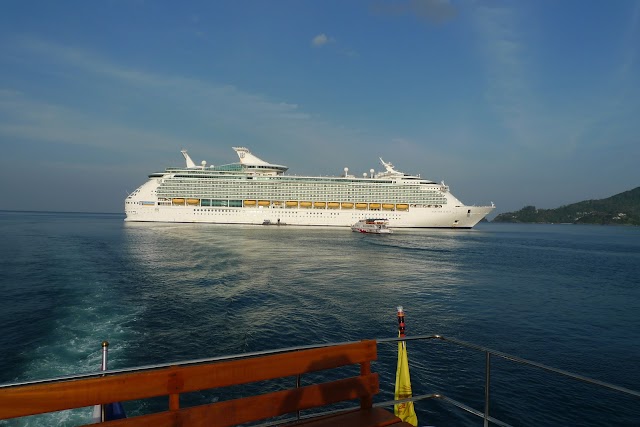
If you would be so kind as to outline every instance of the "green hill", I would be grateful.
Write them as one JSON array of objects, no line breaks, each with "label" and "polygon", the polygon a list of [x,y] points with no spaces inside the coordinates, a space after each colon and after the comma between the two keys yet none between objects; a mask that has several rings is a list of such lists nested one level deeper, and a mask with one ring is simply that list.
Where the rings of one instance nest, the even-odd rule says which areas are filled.
[{"label": "green hill", "polygon": [[588,224],[640,225],[640,187],[604,199],[583,201],[553,209],[538,209],[533,206],[527,206],[518,211],[499,214],[492,222],[533,223],[563,223]]}]

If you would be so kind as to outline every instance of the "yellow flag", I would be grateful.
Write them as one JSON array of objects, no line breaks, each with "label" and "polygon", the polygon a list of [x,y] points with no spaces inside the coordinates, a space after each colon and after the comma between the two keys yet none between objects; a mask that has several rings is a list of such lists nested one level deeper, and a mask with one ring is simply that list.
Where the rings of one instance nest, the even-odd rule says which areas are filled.
[{"label": "yellow flag", "polygon": [[[396,377],[395,390],[395,400],[403,399],[412,397],[412,393],[407,354],[406,342],[402,341],[398,341],[398,356]],[[402,420],[416,426],[418,425],[417,417],[415,411],[413,402],[407,402],[394,405],[394,413]]]}]

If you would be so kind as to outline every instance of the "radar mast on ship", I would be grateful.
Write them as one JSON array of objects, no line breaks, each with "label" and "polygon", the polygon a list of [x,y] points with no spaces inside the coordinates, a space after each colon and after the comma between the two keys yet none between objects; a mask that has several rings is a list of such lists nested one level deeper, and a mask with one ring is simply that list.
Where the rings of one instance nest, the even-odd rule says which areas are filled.
[{"label": "radar mast on ship", "polygon": [[192,159],[190,157],[187,152],[188,151],[184,149],[180,151],[183,155],[185,159],[187,168],[195,168],[196,166]]},{"label": "radar mast on ship", "polygon": [[387,173],[390,174],[398,174],[402,175],[404,174],[396,170],[395,169],[392,163],[388,162],[385,162],[381,157],[379,158],[382,164],[385,168]]}]

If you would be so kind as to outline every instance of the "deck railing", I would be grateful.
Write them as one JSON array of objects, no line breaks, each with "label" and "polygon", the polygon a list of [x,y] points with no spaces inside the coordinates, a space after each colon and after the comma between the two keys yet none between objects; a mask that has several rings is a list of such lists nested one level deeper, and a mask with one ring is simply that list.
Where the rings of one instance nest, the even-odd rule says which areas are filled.
[{"label": "deck railing", "polygon": [[[485,427],[491,424],[506,427],[512,427],[508,424],[490,415],[490,404],[491,364],[492,358],[501,359],[562,376],[600,388],[611,390],[635,398],[640,398],[640,392],[543,364],[454,338],[449,338],[439,335],[421,335],[401,338],[396,337],[392,338],[374,339],[379,344],[386,344],[401,341],[412,341],[435,340],[442,341],[483,353],[485,357],[484,394],[484,409],[480,411],[440,393],[434,393],[418,395],[405,399],[387,401],[374,403],[373,407],[390,407],[396,404],[410,401],[414,402],[432,399],[441,401],[454,406],[470,414],[483,419]],[[115,369],[58,377],[47,379],[0,384],[0,389],[29,385],[53,383],[61,381],[74,380],[108,376],[117,374],[139,372],[170,367],[178,367],[234,360],[259,356],[264,356],[295,351],[346,344],[351,344],[356,342],[339,342],[290,347],[280,349],[259,351],[234,355],[198,359],[128,368]],[[262,424],[264,426],[281,424],[296,419],[303,419],[311,416],[324,415],[342,411],[338,410],[303,416],[298,412],[294,418],[282,419],[278,421]],[[296,379],[296,387],[300,387],[300,380],[299,375]]]},{"label": "deck railing", "polygon": [[[484,411],[479,411],[468,406],[463,403],[438,393],[414,396],[410,399],[404,399],[400,401],[391,401],[378,403],[373,406],[390,406],[396,403],[407,401],[417,401],[429,399],[437,399],[455,406],[471,414],[484,419],[484,426],[487,427],[491,423],[498,426],[509,427],[511,425],[490,416],[490,400],[491,366],[492,357],[498,358],[533,368],[538,369],[592,385],[601,388],[616,391],[631,397],[640,398],[640,392],[584,376],[519,357],[461,340],[453,338],[449,338],[439,335],[422,335],[402,338],[403,341],[426,340],[438,340],[450,343],[484,353],[485,357],[484,402]],[[377,339],[378,343],[398,342],[401,338]]]}]

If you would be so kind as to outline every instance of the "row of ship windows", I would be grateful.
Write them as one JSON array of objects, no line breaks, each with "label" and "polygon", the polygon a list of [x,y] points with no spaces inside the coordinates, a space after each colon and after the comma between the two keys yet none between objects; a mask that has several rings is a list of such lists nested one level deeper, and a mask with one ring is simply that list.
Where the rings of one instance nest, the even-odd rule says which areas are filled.
[{"label": "row of ship windows", "polygon": [[448,203],[446,199],[423,197],[402,197],[367,196],[339,197],[311,196],[299,197],[289,197],[283,198],[281,194],[279,197],[268,197],[251,195],[237,196],[233,196],[228,198],[214,195],[202,195],[166,194],[161,194],[157,196],[161,199],[182,198],[212,199],[215,200],[259,200],[278,201],[282,202],[291,200],[294,201],[310,201],[333,202],[346,202],[367,203],[371,202],[388,203],[419,203],[444,204]]},{"label": "row of ship windows", "polygon": [[[278,216],[285,217],[293,217],[314,215],[319,216],[336,216],[341,215],[337,212],[325,211],[315,211],[309,210],[304,212],[294,211],[286,211],[278,212]],[[194,212],[201,214],[212,214],[210,213],[229,215],[237,215],[239,211],[237,210],[229,210],[212,208],[194,209]],[[385,217],[389,219],[401,218],[401,215],[385,212]],[[357,215],[352,215],[353,218],[366,218],[371,215],[368,213],[364,213]]]},{"label": "row of ship windows", "polygon": [[[382,210],[386,212],[397,210],[406,210],[407,207],[411,207],[444,208],[443,204],[427,204],[421,203],[399,204],[396,206],[390,206],[384,203],[363,203],[368,206],[360,208],[357,203],[351,203],[351,207],[341,207],[340,210],[371,210],[378,211]],[[252,205],[248,205],[241,200],[221,200],[199,199],[187,199],[187,206],[206,206],[205,210],[215,209],[217,207],[223,207],[236,208],[240,207],[247,208],[256,208],[254,200]],[[310,201],[308,206],[285,206],[281,200],[268,205],[258,205],[262,209],[291,210],[297,211],[298,209],[309,210],[336,211],[339,207],[323,202],[323,206],[312,206]],[[158,206],[185,206],[185,198],[178,198],[176,199],[160,199],[157,203]],[[155,205],[155,202],[140,201],[136,204],[143,205]],[[223,209],[223,211],[228,211],[231,209]],[[135,202],[126,202],[129,203],[137,203]]]},{"label": "row of ship windows", "polygon": [[[369,186],[378,184],[387,185],[393,184],[392,180],[372,180],[364,182],[360,179],[354,179],[336,178],[332,179],[322,178],[310,178],[306,177],[294,178],[289,176],[285,177],[271,176],[241,176],[225,175],[204,177],[202,176],[194,176],[190,177],[184,174],[176,174],[174,177],[165,179],[168,182],[193,183],[208,184],[208,185],[215,184],[217,185],[224,184],[224,180],[234,180],[233,185],[238,185],[237,180],[242,180],[257,184],[268,184],[281,186],[288,185],[305,185],[311,184],[316,185],[320,183],[327,185],[345,185],[356,184]],[[198,171],[196,173],[205,175],[208,173]],[[428,184],[428,182],[421,181],[422,184]],[[162,175],[152,175],[160,177]]]},{"label": "row of ship windows", "polygon": [[269,192],[280,193],[312,193],[316,192],[342,194],[369,194],[382,193],[387,194],[391,193],[400,194],[414,193],[429,194],[442,194],[438,191],[424,190],[417,188],[379,188],[375,189],[361,188],[342,188],[336,189],[326,188],[272,188],[246,187],[241,187],[225,188],[205,186],[161,186],[157,191],[185,190],[190,191],[208,191],[232,193],[252,192],[261,193]]},{"label": "row of ship windows", "polygon": [[311,189],[321,187],[327,189],[337,190],[344,189],[363,189],[367,191],[373,191],[377,189],[384,189],[403,190],[407,188],[414,189],[424,189],[421,191],[439,191],[439,188],[435,187],[426,188],[423,186],[414,184],[401,186],[388,184],[383,184],[374,186],[368,185],[360,185],[328,184],[320,185],[316,184],[312,185],[304,184],[286,184],[262,183],[258,182],[254,183],[216,183],[188,182],[171,181],[162,183],[161,186],[182,187],[190,187],[209,188],[213,187],[224,188],[268,188],[281,190],[282,189],[293,189],[291,188],[302,189],[309,188]]},{"label": "row of ship windows", "polygon": [[281,198],[287,198],[291,196],[302,195],[325,195],[328,197],[332,196],[371,195],[399,196],[400,197],[414,196],[444,198],[441,193],[436,192],[414,191],[337,191],[316,190],[296,191],[282,191],[270,190],[248,189],[236,189],[232,192],[221,189],[220,190],[207,188],[171,188],[165,187],[158,190],[158,194],[174,194],[178,193],[183,194],[187,193],[196,194],[218,194],[223,195],[234,194],[263,195],[266,197]]},{"label": "row of ship windows", "polygon": [[344,183],[284,183],[262,182],[211,182],[170,180],[172,181],[165,181],[160,185],[167,186],[187,186],[235,188],[242,187],[277,188],[277,189],[288,188],[315,188],[319,187],[335,189],[350,188],[363,188],[367,189],[382,188],[392,188],[399,189],[407,187],[414,188],[423,188],[434,191],[439,191],[440,187],[435,186],[425,187],[424,184],[418,184],[414,183],[401,185],[387,184],[378,183],[378,185],[373,185],[370,183],[352,183],[348,184]]},{"label": "row of ship windows", "polygon": [[229,194],[178,192],[159,192],[158,197],[163,198],[186,197],[208,198],[215,199],[248,199],[281,200],[304,200],[347,201],[355,200],[356,198],[364,200],[379,200],[383,199],[388,200],[414,200],[440,202],[446,203],[446,199],[442,197],[434,197],[430,195],[389,195],[379,194],[357,195],[329,195],[320,193],[314,194],[297,195],[293,194],[257,194],[253,193],[229,195]]},{"label": "row of ship windows", "polygon": [[247,198],[262,198],[278,200],[281,199],[302,199],[308,197],[312,197],[328,199],[339,197],[343,198],[356,197],[361,197],[374,198],[378,197],[391,198],[398,198],[402,199],[410,197],[424,199],[444,200],[446,198],[440,195],[413,193],[402,194],[392,193],[340,193],[312,192],[297,193],[289,192],[244,192],[234,193],[222,192],[200,191],[193,191],[157,191],[159,196],[177,197],[180,195],[196,194],[202,197],[217,198],[238,198],[242,199]]},{"label": "row of ship windows", "polygon": [[[313,200],[307,199],[303,202],[340,203],[358,203],[399,204],[417,204],[431,206],[447,205],[446,201],[414,200],[404,200],[400,201],[386,200],[381,200],[369,199],[360,201],[358,200],[350,200],[344,201],[333,199],[328,201],[326,200]],[[214,202],[207,202],[211,199],[192,199],[195,200],[203,200],[203,202],[197,204],[207,206],[211,203],[211,206],[223,206],[240,207],[242,206],[242,201],[237,202],[233,200],[230,201],[226,200],[214,199]],[[172,204],[171,199],[167,197],[167,201],[159,201],[158,204],[163,205],[168,205]],[[275,207],[279,204],[283,205],[285,202],[280,200],[273,202]],[[251,201],[255,202],[255,199],[246,199]],[[183,196],[178,198],[184,200]],[[183,202],[176,204],[185,204]]]},{"label": "row of ship windows", "polygon": [[[410,198],[408,199],[377,199],[371,198],[353,199],[343,199],[335,198],[333,199],[308,198],[299,200],[313,202],[322,202],[326,203],[330,202],[341,203],[389,203],[393,204],[397,203],[404,204],[402,203],[429,205],[443,205],[447,204],[447,200],[419,199]],[[160,196],[160,199],[166,199],[166,202],[160,201],[159,204],[171,204],[171,199],[173,198],[184,199],[184,196]],[[213,200],[218,200],[222,202],[228,201],[227,199],[215,198]],[[279,199],[274,202],[283,203],[286,201],[285,200]],[[244,200],[249,200],[256,201],[256,198],[244,198]],[[266,200],[271,202],[275,199],[265,199],[261,198],[257,200]],[[238,200],[237,204],[238,208],[242,202]],[[203,200],[211,200],[208,197],[200,199]],[[288,200],[299,201],[296,199],[285,199]]]},{"label": "row of ship windows", "polygon": [[439,191],[441,187],[435,186],[427,186],[413,183],[404,185],[382,184],[378,185],[352,184],[347,185],[343,184],[334,184],[330,183],[320,184],[289,184],[285,183],[281,184],[271,183],[252,182],[234,183],[227,183],[223,182],[213,183],[208,183],[188,181],[183,182],[177,181],[165,181],[160,185],[167,186],[188,186],[234,188],[242,187],[267,188],[318,188],[318,187],[335,189],[364,188],[372,190],[378,188],[393,188],[397,189],[410,188],[421,188],[434,191]]},{"label": "row of ship windows", "polygon": [[319,190],[313,191],[280,191],[270,190],[262,191],[253,189],[230,191],[206,189],[187,188],[183,189],[165,188],[157,190],[157,194],[214,194],[227,196],[236,195],[261,195],[272,198],[286,198],[292,195],[320,195],[328,197],[337,196],[369,196],[378,195],[403,197],[410,196],[445,198],[444,194],[438,193],[411,191],[404,192],[388,191],[343,191],[337,192]]}]

